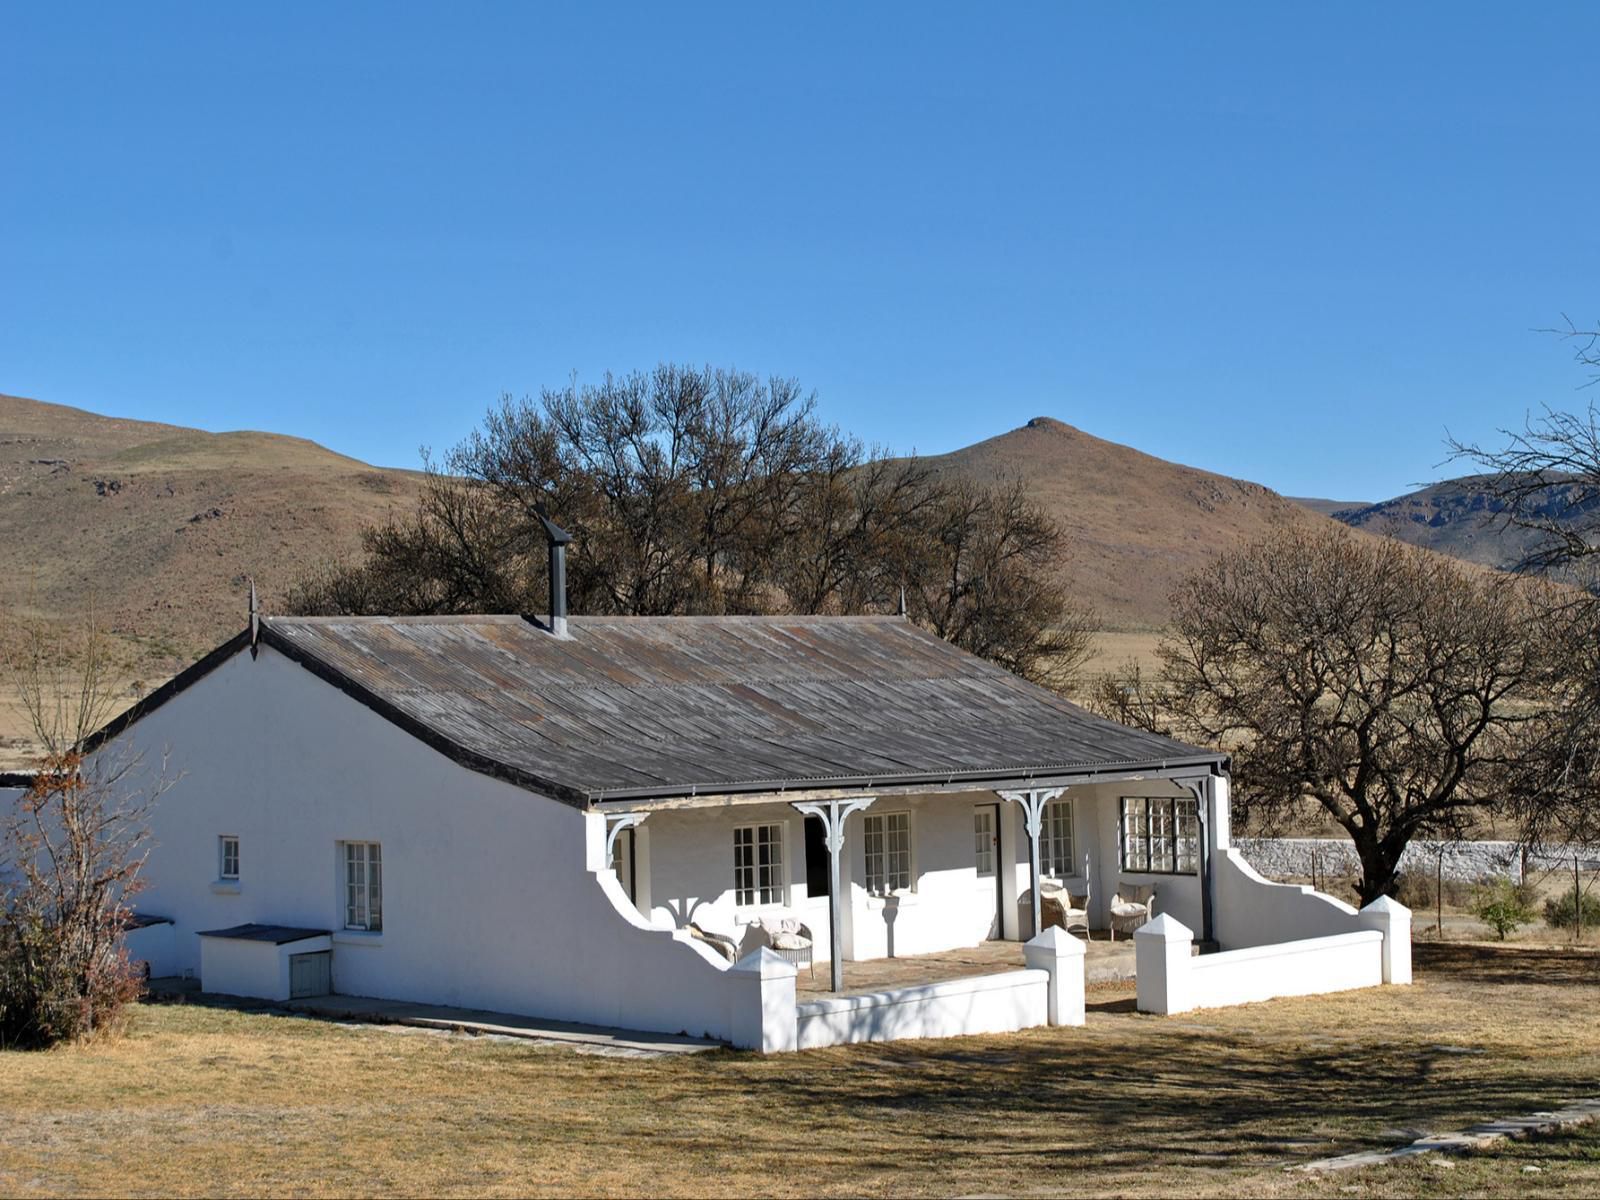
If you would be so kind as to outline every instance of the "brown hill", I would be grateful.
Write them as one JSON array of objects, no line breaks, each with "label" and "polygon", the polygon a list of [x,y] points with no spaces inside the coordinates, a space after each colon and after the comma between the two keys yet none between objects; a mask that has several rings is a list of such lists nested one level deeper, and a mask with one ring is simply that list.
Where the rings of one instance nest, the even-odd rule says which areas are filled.
[{"label": "brown hill", "polygon": [[[361,527],[383,517],[392,505],[410,507],[419,482],[416,473],[371,467],[305,440],[258,432],[215,433],[105,416],[17,397],[0,396],[0,545],[6,546],[6,570],[0,573],[0,626],[8,613],[67,619],[90,612],[115,641],[119,684],[133,694],[164,679],[244,626],[248,577],[255,577],[264,607],[272,608],[301,573],[330,556],[357,552]],[[7,707],[0,710],[0,766],[16,758],[19,714]]]},{"label": "brown hill", "polygon": [[1129,631],[1151,630],[1166,622],[1169,595],[1180,578],[1218,550],[1243,538],[1255,538],[1284,523],[1324,522],[1329,520],[1261,485],[1170,462],[1094,437],[1056,419],[1039,417],[1008,433],[927,461],[940,468],[960,471],[984,482],[1021,478],[1027,481],[1035,499],[1061,523],[1075,544],[1070,576],[1082,599],[1095,608],[1107,629]]}]

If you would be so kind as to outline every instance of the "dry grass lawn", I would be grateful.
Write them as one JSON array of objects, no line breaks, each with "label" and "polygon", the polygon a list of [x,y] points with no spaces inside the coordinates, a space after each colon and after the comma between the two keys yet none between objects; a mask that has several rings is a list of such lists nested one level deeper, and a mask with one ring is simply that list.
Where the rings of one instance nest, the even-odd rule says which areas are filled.
[{"label": "dry grass lawn", "polygon": [[1126,986],[1092,992],[1088,1027],[1008,1036],[835,1049],[768,1058],[726,1052],[650,1061],[586,1056],[519,1043],[376,1029],[192,1005],[144,1005],[125,1040],[36,1054],[0,1053],[0,1194],[590,1194],[657,1195],[1185,1194],[1316,1195],[1353,1187],[1363,1194],[1530,1190],[1522,1165],[1542,1165],[1536,1190],[1600,1191],[1595,1138],[1586,1135],[1443,1168],[1408,1165],[1326,1180],[1283,1171],[1284,1164],[1409,1140],[1408,1129],[1444,1130],[1600,1092],[1599,956],[1591,952],[1451,945],[1420,947],[1416,986],[1283,1001],[1172,1018],[1135,1015]]}]

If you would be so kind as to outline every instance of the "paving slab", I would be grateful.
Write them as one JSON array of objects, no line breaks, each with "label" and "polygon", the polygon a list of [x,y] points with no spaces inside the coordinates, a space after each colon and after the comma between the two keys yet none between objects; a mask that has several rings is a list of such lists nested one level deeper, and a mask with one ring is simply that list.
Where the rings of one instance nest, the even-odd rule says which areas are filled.
[{"label": "paving slab", "polygon": [[1503,1140],[1553,1132],[1600,1120],[1600,1096],[1571,1101],[1559,1109],[1484,1122],[1463,1130],[1423,1135],[1405,1145],[1384,1151],[1364,1151],[1319,1160],[1290,1168],[1298,1171],[1319,1172],[1339,1171],[1379,1165],[1434,1153],[1461,1153],[1486,1147]]}]

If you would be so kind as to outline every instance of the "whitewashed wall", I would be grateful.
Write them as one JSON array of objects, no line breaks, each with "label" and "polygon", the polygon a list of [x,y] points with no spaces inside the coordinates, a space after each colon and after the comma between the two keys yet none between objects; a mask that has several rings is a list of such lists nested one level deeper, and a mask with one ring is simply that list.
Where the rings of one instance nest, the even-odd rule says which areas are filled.
[{"label": "whitewashed wall", "polygon": [[[151,822],[154,838],[139,907],[174,919],[175,965],[200,971],[198,931],[253,921],[333,930],[333,986],[341,993],[483,1008],[638,1029],[729,1037],[735,1003],[725,964],[686,936],[653,928],[628,905],[614,878],[602,867],[603,820],[463,768],[269,649],[254,660],[242,653],[135,725],[105,752],[136,746],[150,766],[166,747],[183,778],[162,798]],[[382,843],[384,932],[344,932],[340,841],[348,839]],[[240,879],[237,887],[217,884],[217,837],[223,833],[240,837]]]},{"label": "whitewashed wall", "polygon": [[1001,974],[958,979],[859,996],[831,997],[796,1005],[797,1047],[803,1049],[851,1043],[1012,1032],[1048,1023],[1047,995],[1050,975],[1044,970],[1023,970]]},{"label": "whitewashed wall", "polygon": [[1282,997],[1321,994],[1374,986],[1384,983],[1384,932],[1369,929],[1197,956],[1192,953],[1192,931],[1170,918],[1160,918],[1135,933],[1137,1005],[1139,1011],[1165,1015],[1205,1008],[1231,1006]]},{"label": "whitewashed wall", "polygon": [[[994,879],[977,875],[974,850],[974,810],[998,802],[991,792],[884,798],[847,820],[843,876],[849,900],[841,916],[847,961],[916,955],[975,946],[992,934],[997,891]],[[746,952],[759,943],[749,924],[765,913],[792,912],[812,929],[817,960],[829,958],[828,899],[807,894],[803,817],[786,803],[654,812],[637,828],[635,868],[641,907],[658,927],[681,927],[690,922],[733,938]],[[1092,924],[1106,928],[1111,898],[1120,888],[1147,883],[1157,888],[1157,908],[1197,928],[1202,924],[1200,879],[1196,874],[1125,873],[1120,870],[1119,815],[1122,795],[1190,795],[1167,780],[1146,783],[1089,785],[1071,789],[1076,862],[1089,861]],[[788,895],[784,904],[740,909],[733,888],[733,830],[741,824],[783,824]],[[865,891],[865,817],[901,811],[910,813],[916,886],[910,894],[884,898]],[[1019,805],[1000,801],[1000,927],[1007,938],[1021,941],[1032,935],[1028,848]]]}]

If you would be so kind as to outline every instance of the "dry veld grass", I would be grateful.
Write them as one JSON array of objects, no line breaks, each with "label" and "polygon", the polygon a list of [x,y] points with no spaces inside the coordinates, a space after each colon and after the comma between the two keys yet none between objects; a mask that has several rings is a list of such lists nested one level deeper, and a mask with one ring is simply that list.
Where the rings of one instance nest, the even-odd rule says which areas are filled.
[{"label": "dry veld grass", "polygon": [[1284,1166],[1351,1149],[1392,1147],[1421,1130],[1451,1129],[1600,1092],[1600,956],[1588,951],[1450,945],[1420,947],[1416,986],[1283,1001],[1169,1018],[1134,1015],[1127,987],[1093,991],[1087,1028],[837,1049],[766,1058],[729,1052],[649,1061],[581,1055],[518,1043],[359,1027],[189,1005],[141,1007],[124,1041],[0,1058],[0,1194],[611,1194],[618,1195],[1227,1194],[1234,1195],[1593,1194],[1600,1190],[1600,1138],[1590,1132],[1465,1159],[1372,1169],[1327,1179],[1284,1170]]}]

